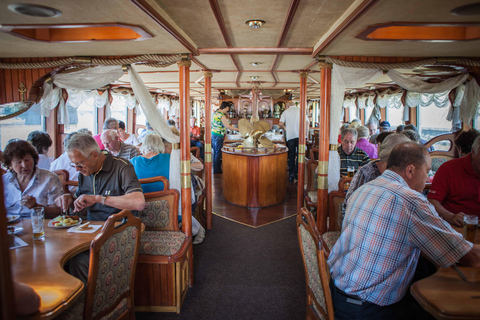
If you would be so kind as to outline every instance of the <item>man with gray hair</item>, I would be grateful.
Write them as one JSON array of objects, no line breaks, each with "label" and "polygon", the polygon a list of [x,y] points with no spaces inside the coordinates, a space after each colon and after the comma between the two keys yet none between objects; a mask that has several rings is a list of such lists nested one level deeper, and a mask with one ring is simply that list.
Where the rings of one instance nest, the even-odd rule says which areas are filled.
[{"label": "man with gray hair", "polygon": [[480,216],[480,137],[477,137],[472,146],[471,152],[467,156],[448,161],[441,165],[435,175],[428,195],[428,199],[434,206],[439,215],[449,222],[462,227],[464,214]]},{"label": "man with gray hair", "polygon": [[368,139],[369,134],[369,130],[367,127],[363,126],[359,126],[356,128],[357,132],[357,141],[356,146],[366,152],[368,156],[372,159],[374,159],[378,158],[376,145],[369,142]]},{"label": "man with gray hair", "polygon": [[369,130],[369,142],[373,144],[376,144],[376,137],[377,137],[379,133],[378,129],[378,125],[377,121],[373,120],[370,120],[366,125]]},{"label": "man with gray hair", "polygon": [[124,209],[131,210],[143,210],[145,202],[141,186],[138,180],[133,167],[130,162],[122,158],[113,156],[109,153],[101,150],[93,138],[86,134],[74,134],[66,146],[66,151],[72,164],[81,174],[78,175],[78,181],[79,185],[75,195],[76,201],[71,194],[65,194],[55,200],[56,205],[67,211],[73,201],[74,211],[77,212],[87,209],[88,220],[104,221],[111,215],[119,212]]},{"label": "man with gray hair", "polygon": [[[114,118],[110,117],[105,120],[103,126],[103,131],[110,129],[117,130],[118,130],[119,126],[119,125],[118,121]],[[104,150],[105,148],[101,140],[101,133],[94,136],[93,137],[98,144],[100,148],[100,150]]]},{"label": "man with gray hair", "polygon": [[140,155],[139,151],[135,146],[125,143],[121,141],[116,130],[109,129],[103,132],[101,136],[102,143],[104,144],[106,150],[107,150],[115,156],[123,158],[129,160],[135,157]]},{"label": "man with gray hair", "polygon": [[328,258],[328,263],[331,274],[330,287],[335,315],[335,319],[431,319],[429,315],[410,295],[410,286],[414,278],[418,280],[431,274],[432,269],[425,272],[417,267],[422,253],[435,263],[443,268],[448,268],[458,261],[463,265],[480,268],[480,245],[468,242],[445,221],[438,214],[422,193],[431,165],[430,156],[421,145],[411,142],[398,144],[392,151],[388,159],[387,169],[381,176],[359,188],[349,199],[340,237],[332,248]]},{"label": "man with gray hair", "polygon": [[340,176],[348,176],[348,168],[351,167],[356,171],[362,166],[370,162],[369,156],[361,149],[356,146],[357,138],[357,131],[352,128],[348,128],[341,131],[341,146],[337,149],[340,157]]}]

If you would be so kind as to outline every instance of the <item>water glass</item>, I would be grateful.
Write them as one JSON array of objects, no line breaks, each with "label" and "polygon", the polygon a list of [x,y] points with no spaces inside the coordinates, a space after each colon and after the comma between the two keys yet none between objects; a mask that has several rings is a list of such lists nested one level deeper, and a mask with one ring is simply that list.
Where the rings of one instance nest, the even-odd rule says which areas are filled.
[{"label": "water glass", "polygon": [[34,207],[31,212],[31,219],[33,235],[33,240],[41,240],[41,241],[45,240],[44,225],[44,208],[42,207]]},{"label": "water glass", "polygon": [[477,225],[478,223],[478,217],[474,215],[466,215],[464,216],[463,227],[463,238],[473,243],[475,242]]}]

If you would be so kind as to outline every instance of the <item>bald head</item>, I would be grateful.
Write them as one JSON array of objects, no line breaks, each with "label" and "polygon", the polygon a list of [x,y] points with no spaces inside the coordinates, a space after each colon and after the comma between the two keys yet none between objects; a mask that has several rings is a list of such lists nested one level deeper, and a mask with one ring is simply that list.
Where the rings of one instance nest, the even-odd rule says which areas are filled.
[{"label": "bald head", "polygon": [[101,140],[105,147],[108,151],[115,155],[120,151],[121,146],[121,142],[118,136],[118,134],[116,130],[110,129],[105,131],[104,131],[101,136]]}]

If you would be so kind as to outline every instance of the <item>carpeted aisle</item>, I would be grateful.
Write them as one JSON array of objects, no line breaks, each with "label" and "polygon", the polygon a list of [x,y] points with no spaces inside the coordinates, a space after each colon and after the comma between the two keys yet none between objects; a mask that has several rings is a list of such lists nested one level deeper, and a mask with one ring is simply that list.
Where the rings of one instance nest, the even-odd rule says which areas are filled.
[{"label": "carpeted aisle", "polygon": [[305,279],[295,226],[295,216],[281,221],[255,229],[213,215],[214,229],[208,232],[203,244],[194,247],[194,287],[190,288],[180,314],[168,313],[136,313],[136,319],[246,319],[305,319]]}]

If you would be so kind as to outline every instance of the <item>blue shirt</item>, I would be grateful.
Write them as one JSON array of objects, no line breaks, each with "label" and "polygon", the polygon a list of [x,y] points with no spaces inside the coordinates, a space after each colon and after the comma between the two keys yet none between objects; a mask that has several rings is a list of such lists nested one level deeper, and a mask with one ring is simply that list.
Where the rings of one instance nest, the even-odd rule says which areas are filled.
[{"label": "blue shirt", "polygon": [[[138,178],[140,179],[153,177],[162,176],[169,178],[170,154],[159,154],[149,159],[141,156],[134,157],[130,160],[133,165]],[[144,193],[150,192],[161,191],[165,188],[164,187],[163,182],[153,182],[155,183],[142,184],[142,188]]]}]

